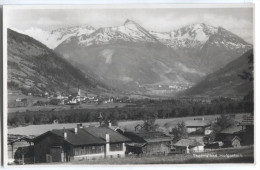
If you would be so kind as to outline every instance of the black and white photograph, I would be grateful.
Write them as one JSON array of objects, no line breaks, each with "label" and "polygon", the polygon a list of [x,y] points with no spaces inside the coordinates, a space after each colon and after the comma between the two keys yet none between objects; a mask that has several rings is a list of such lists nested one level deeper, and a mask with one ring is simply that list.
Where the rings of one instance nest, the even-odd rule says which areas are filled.
[{"label": "black and white photograph", "polygon": [[5,131],[5,159],[8,166],[18,167],[44,165],[135,165],[170,164],[254,164],[255,123],[254,112],[254,4],[234,5],[154,5],[118,4],[116,5],[5,5],[3,9],[4,61],[5,105],[4,109]]}]

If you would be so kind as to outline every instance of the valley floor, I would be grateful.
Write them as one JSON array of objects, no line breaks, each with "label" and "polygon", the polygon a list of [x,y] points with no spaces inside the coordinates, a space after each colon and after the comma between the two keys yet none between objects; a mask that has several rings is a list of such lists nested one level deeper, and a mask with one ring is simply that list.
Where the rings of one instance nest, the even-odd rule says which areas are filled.
[{"label": "valley floor", "polygon": [[[23,126],[12,128],[8,128],[8,134],[30,135],[39,135],[53,129],[72,128],[76,127],[76,123],[63,123],[61,124],[52,124],[32,125],[27,126],[21,127]],[[183,121],[189,120],[193,120],[194,118],[198,118],[203,116],[190,116],[188,117],[169,118],[167,119],[157,119],[155,123],[162,127],[169,129],[167,128],[172,128],[176,126],[179,123]],[[142,120],[131,120],[127,121],[119,121],[118,123],[119,127],[120,127],[127,130],[133,131],[135,126],[143,122]],[[220,115],[204,115],[203,117],[207,120],[212,121],[214,121]],[[83,123],[82,122],[83,126],[96,125],[99,123],[97,122],[85,122],[87,123]],[[241,121],[244,114],[242,112],[241,114],[237,114],[236,119],[236,121]]]}]

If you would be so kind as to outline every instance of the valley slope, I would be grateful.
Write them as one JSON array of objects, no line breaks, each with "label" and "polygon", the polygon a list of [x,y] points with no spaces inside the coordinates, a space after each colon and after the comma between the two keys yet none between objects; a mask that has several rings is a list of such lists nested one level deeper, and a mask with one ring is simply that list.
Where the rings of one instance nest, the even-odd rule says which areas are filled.
[{"label": "valley slope", "polygon": [[215,97],[219,96],[234,97],[239,97],[244,96],[249,93],[248,92],[253,90],[253,81],[246,80],[241,78],[242,77],[238,75],[242,75],[243,71],[250,72],[248,62],[250,57],[252,58],[253,54],[253,50],[249,50],[241,56],[217,71],[209,75],[202,81],[190,89],[187,90],[185,94],[186,96]]},{"label": "valley slope", "polygon": [[26,90],[32,91],[36,93],[51,92],[61,92],[68,93],[72,89],[76,89],[79,87],[86,90],[94,91],[98,89],[101,90],[105,88],[106,86],[99,82],[94,78],[86,75],[78,69],[73,66],[67,61],[62,57],[56,54],[55,52],[36,40],[26,35],[21,34],[14,31],[8,28],[8,83],[8,87],[17,90]]}]

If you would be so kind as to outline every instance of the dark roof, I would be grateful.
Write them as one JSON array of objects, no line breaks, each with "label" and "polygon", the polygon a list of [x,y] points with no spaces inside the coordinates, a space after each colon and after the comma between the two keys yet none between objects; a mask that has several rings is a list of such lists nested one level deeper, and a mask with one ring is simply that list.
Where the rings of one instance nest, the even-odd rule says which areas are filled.
[{"label": "dark roof", "polygon": [[136,134],[145,140],[145,141],[149,143],[156,142],[171,141],[172,139],[171,137],[162,132],[154,131],[156,132],[141,132]]},{"label": "dark roof", "polygon": [[143,147],[148,143],[137,143],[133,142],[131,143],[126,143],[127,146],[138,147]]},{"label": "dark roof", "polygon": [[[105,142],[105,141],[99,138],[98,138],[92,134],[85,130],[87,129],[83,128],[78,128],[78,131],[75,135],[74,129],[65,129],[65,132],[67,132],[67,139],[65,140],[74,145],[82,145],[99,144],[104,144]],[[63,137],[64,130],[53,130],[51,131],[59,136]]]},{"label": "dark roof", "polygon": [[126,132],[128,131],[124,132],[123,131],[123,135],[132,140],[131,141],[131,142],[140,143],[149,143],[158,142],[171,141],[172,139],[171,137],[167,135],[162,132],[156,132],[158,131],[152,132],[137,132],[139,133],[131,132]]},{"label": "dark roof", "polygon": [[[79,128],[77,133],[74,132],[74,129],[57,129],[50,131],[47,132],[35,138],[34,139],[33,141],[35,142],[39,140],[47,135],[54,135],[64,139],[64,141],[71,144],[75,146],[86,145],[96,144],[95,145],[105,144],[105,141],[91,134],[83,128]],[[65,140],[64,137],[64,132],[68,133],[67,134],[67,138]]]},{"label": "dark roof", "polygon": [[124,132],[123,135],[130,139],[131,139],[132,142],[141,143],[146,143],[146,141],[141,137],[136,134],[137,133],[131,132]]},{"label": "dark roof", "polygon": [[210,126],[210,122],[207,120],[189,120],[185,121],[186,128],[187,127],[205,127]]},{"label": "dark roof", "polygon": [[23,137],[15,138],[17,139],[8,138],[8,145],[11,144],[15,143],[16,142],[24,141],[28,142],[32,142],[32,138],[25,136],[21,136]]},{"label": "dark roof", "polygon": [[168,137],[166,138],[170,137],[162,132],[154,131],[152,132],[141,132],[137,133],[137,135],[145,139],[160,138]]},{"label": "dark roof", "polygon": [[242,140],[237,136],[228,136],[223,140],[225,141],[232,142],[236,139],[238,139],[240,141]]},{"label": "dark roof", "polygon": [[85,130],[97,137],[102,139],[105,140],[105,135],[108,134],[109,134],[109,137],[110,143],[125,142],[130,141],[130,139],[128,139],[128,138],[113,130],[108,127],[87,127],[89,128],[85,128]]},{"label": "dark roof", "polygon": [[185,147],[189,146],[193,147],[198,146],[202,146],[203,144],[199,142],[195,139],[182,139],[178,141],[173,145],[176,146],[180,146]]},{"label": "dark roof", "polygon": [[221,131],[221,133],[226,134],[233,134],[238,133],[242,131],[242,127],[238,126],[232,126],[228,128]]},{"label": "dark roof", "polygon": [[[84,145],[101,145],[106,143],[106,139],[105,138],[106,134],[109,134],[110,141],[111,143],[124,142],[130,141],[130,139],[111,129],[107,127],[90,127],[86,128],[78,128],[78,132],[76,133],[74,132],[74,128],[70,129],[57,129],[50,131],[47,132],[33,139],[33,142],[37,142],[43,138],[47,135],[54,135],[61,138],[66,142],[71,144],[75,146]],[[65,140],[64,137],[64,132],[68,133],[67,134],[67,138]]]}]

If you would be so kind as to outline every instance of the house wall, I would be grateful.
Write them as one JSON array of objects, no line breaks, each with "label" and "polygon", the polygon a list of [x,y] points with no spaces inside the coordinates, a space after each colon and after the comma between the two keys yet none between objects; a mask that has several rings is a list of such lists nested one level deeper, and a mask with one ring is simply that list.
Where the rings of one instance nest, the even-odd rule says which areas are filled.
[{"label": "house wall", "polygon": [[194,132],[198,129],[195,127],[187,127],[187,132],[189,133]]},{"label": "house wall", "polygon": [[50,151],[50,155],[52,158],[51,157],[52,161],[50,162],[64,162],[65,160],[64,156],[65,158],[64,152],[62,148],[51,148]]},{"label": "house wall", "polygon": [[51,156],[51,150],[52,146],[61,146],[67,150],[65,151],[66,153],[68,149],[69,151],[69,146],[64,143],[62,138],[58,138],[58,137],[53,135],[49,135],[42,139],[41,141],[35,142],[34,148],[35,162],[46,162],[47,160],[46,154],[47,155]]},{"label": "house wall", "polygon": [[112,143],[108,144],[107,142],[106,147],[106,158],[121,158],[125,157],[126,148],[125,143]]},{"label": "house wall", "polygon": [[171,153],[180,154],[185,154],[189,152],[189,151],[187,147],[179,146],[174,146],[172,151],[171,152]]},{"label": "house wall", "polygon": [[205,134],[205,130],[206,132],[205,127],[195,126],[187,126],[187,133],[194,133],[195,132],[197,134]]},{"label": "house wall", "polygon": [[90,160],[95,159],[104,158],[105,155],[104,150],[104,145],[94,145],[90,146],[82,146],[74,147],[73,150],[73,156],[70,157],[70,161],[77,160]]},{"label": "house wall", "polygon": [[213,131],[214,130],[206,129],[204,133],[206,135],[210,135]]},{"label": "house wall", "polygon": [[198,146],[190,148],[189,147],[189,152],[192,153],[204,152],[204,146],[202,145],[203,146]]},{"label": "house wall", "polygon": [[172,150],[172,153],[180,154],[195,153],[204,152],[204,147],[203,145],[201,146],[191,147],[179,146],[175,146],[175,148],[176,149]]},{"label": "house wall", "polygon": [[236,139],[232,142],[232,146],[235,147],[240,147],[241,145],[240,146],[240,141],[237,139]]},{"label": "house wall", "polygon": [[105,157],[104,154],[105,153],[96,153],[98,154],[93,154],[79,155],[71,157],[70,156],[70,161],[74,161],[85,160],[89,160],[100,159]]},{"label": "house wall", "polygon": [[169,143],[170,142],[156,142],[152,143],[149,143],[145,146],[143,148],[143,153],[146,154],[150,155],[151,154],[158,154],[162,153],[167,154],[170,152]]}]

